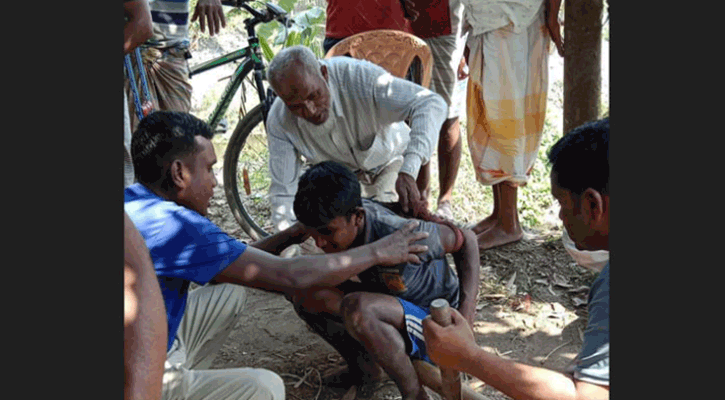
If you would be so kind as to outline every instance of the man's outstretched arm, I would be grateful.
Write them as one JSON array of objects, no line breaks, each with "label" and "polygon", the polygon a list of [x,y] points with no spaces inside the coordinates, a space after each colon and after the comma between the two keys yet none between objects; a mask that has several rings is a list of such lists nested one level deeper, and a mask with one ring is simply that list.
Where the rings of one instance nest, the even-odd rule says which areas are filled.
[{"label": "man's outstretched arm", "polygon": [[452,310],[453,323],[447,327],[442,327],[428,317],[423,322],[423,329],[427,347],[431,359],[439,366],[453,368],[473,375],[514,399],[540,400],[609,399],[609,387],[576,380],[562,373],[544,368],[536,367],[499,357],[482,349],[476,344],[471,328],[464,317],[456,310]]},{"label": "man's outstretched arm", "polygon": [[249,246],[262,250],[275,255],[279,255],[283,250],[292,245],[301,243],[311,236],[308,231],[301,222],[297,222],[288,228],[280,232],[271,235],[257,241],[249,244]]},{"label": "man's outstretched arm", "polygon": [[413,231],[418,224],[416,220],[395,233],[370,244],[339,253],[314,256],[304,256],[287,259],[278,257],[254,247],[248,247],[241,256],[214,278],[214,282],[227,282],[282,293],[289,293],[294,290],[307,289],[313,286],[336,286],[353,276],[375,265],[396,265],[404,262],[419,263],[420,261],[416,254],[427,250],[427,246],[413,243],[428,236],[427,232]]},{"label": "man's outstretched arm", "polygon": [[124,219],[124,366],[125,372],[124,399],[161,399],[162,381],[167,344],[167,324],[164,302],[149,253],[144,241],[126,213]]}]

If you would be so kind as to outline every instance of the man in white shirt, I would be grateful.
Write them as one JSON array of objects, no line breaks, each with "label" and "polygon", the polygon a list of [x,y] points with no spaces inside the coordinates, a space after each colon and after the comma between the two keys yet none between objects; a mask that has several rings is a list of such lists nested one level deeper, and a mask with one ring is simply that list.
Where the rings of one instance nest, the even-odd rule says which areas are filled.
[{"label": "man in white shirt", "polygon": [[[393,76],[382,68],[369,62],[346,57],[318,60],[307,47],[296,46],[282,50],[269,65],[268,80],[279,97],[272,106],[267,120],[270,160],[272,219],[276,230],[285,229],[295,221],[292,205],[302,165],[301,155],[312,164],[332,160],[347,166],[357,173],[363,187],[363,195],[383,202],[399,201],[404,212],[413,212],[427,207],[416,180],[421,166],[427,164],[438,141],[439,132],[447,114],[447,104],[440,96],[416,84]],[[408,119],[410,127],[404,123]]]}]

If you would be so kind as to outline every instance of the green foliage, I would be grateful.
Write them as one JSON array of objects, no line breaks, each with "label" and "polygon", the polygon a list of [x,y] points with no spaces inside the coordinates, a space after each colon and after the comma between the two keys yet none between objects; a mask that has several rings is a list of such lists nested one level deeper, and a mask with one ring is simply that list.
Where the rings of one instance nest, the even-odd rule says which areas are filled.
[{"label": "green foliage", "polygon": [[[301,12],[294,12],[295,7],[301,1],[297,0],[273,0],[272,2],[287,11],[289,18],[294,19],[295,23],[290,27],[286,29],[283,25],[276,21],[258,25],[256,30],[264,57],[268,63],[281,48],[299,45],[308,46],[318,57],[323,58],[322,42],[324,38],[324,25],[326,20],[325,9],[315,6]],[[248,12],[240,8],[234,8],[224,7],[227,29],[243,26],[243,19],[251,17]],[[200,36],[208,35],[208,32],[202,34],[198,21],[189,24],[189,35],[192,42]],[[191,19],[198,0],[190,0],[189,8]],[[263,8],[264,1],[251,3],[254,8]]]},{"label": "green foliage", "polygon": [[267,61],[270,61],[274,56],[275,55],[271,47],[268,43],[265,37],[260,36],[259,37],[259,41],[263,56]]},{"label": "green foliage", "polygon": [[[308,47],[320,58],[324,55],[322,51],[322,35],[326,18],[324,9],[317,7],[313,7],[305,11],[296,14],[291,11],[289,15],[295,22],[290,28],[286,29],[279,23],[275,21],[266,24],[260,25],[257,31],[261,43],[269,48],[265,52],[265,57],[268,61],[272,59],[275,53],[284,47],[288,47],[298,45],[302,45]],[[297,0],[287,0],[283,6],[281,1],[279,5],[285,8],[288,6],[292,9]]]},{"label": "green foliage", "polygon": [[290,12],[291,12],[298,0],[279,0],[275,2],[278,5],[282,8],[289,13]]}]

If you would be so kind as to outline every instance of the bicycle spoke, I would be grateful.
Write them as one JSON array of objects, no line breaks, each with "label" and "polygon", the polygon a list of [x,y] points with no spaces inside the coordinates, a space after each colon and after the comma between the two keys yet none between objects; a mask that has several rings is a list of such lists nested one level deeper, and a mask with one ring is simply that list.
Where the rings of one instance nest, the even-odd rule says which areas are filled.
[{"label": "bicycle spoke", "polygon": [[[243,205],[255,222],[266,231],[271,233],[272,228],[271,219],[271,208],[269,197],[270,180],[268,167],[269,155],[266,133],[263,124],[258,124],[247,138],[243,151],[240,153],[237,177],[238,186]],[[250,193],[245,193],[248,186]],[[244,174],[246,170],[246,179]]]}]

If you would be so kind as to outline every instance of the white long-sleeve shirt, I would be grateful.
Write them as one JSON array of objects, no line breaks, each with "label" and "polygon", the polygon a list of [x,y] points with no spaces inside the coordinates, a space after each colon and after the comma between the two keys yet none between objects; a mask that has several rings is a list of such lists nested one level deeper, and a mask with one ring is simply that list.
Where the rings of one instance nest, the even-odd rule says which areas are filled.
[{"label": "white long-sleeve shirt", "polygon": [[[394,157],[402,154],[404,160],[400,171],[416,178],[421,165],[428,162],[437,143],[440,129],[447,115],[447,106],[443,98],[427,89],[406,80],[394,77],[382,68],[372,63],[347,57],[336,57],[319,62],[327,66],[331,105],[329,116],[326,122],[318,126],[292,114],[280,98],[276,99],[268,115],[267,125],[270,160],[272,219],[275,229],[281,230],[295,221],[292,206],[302,165],[300,154],[309,162],[314,163],[331,160],[342,163],[353,170],[371,171],[385,164]],[[403,122],[410,117],[410,129]]]}]

